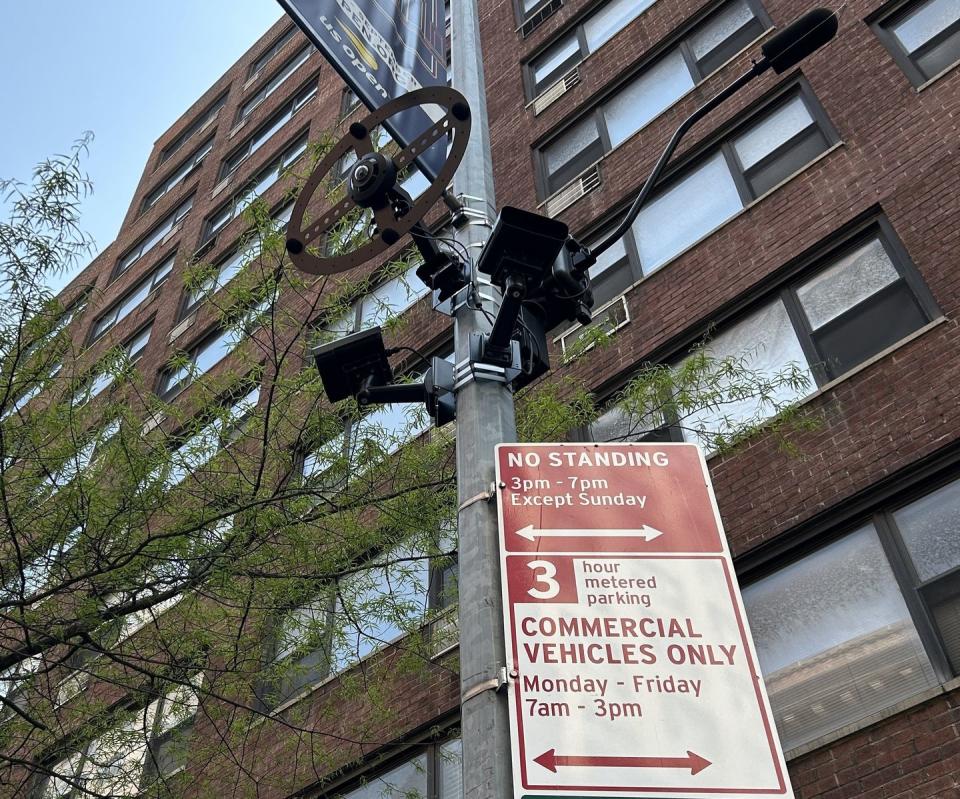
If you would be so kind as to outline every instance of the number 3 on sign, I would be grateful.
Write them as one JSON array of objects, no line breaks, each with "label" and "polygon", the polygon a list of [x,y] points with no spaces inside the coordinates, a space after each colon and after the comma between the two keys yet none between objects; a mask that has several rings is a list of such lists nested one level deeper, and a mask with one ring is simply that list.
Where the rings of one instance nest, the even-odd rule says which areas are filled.
[{"label": "number 3 on sign", "polygon": [[532,569],[535,573],[535,578],[536,582],[547,587],[544,588],[534,588],[528,589],[527,593],[535,599],[545,600],[554,598],[560,593],[560,585],[554,578],[556,575],[556,566],[552,562],[544,560],[536,560],[527,563],[528,568]]}]

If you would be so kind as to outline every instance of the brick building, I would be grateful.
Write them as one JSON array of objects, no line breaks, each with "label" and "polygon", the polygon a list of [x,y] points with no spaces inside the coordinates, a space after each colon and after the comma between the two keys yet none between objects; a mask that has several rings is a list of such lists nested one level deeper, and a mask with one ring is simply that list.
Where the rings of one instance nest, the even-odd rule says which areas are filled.
[{"label": "brick building", "polygon": [[[960,286],[954,272],[960,225],[958,162],[960,7],[955,0],[854,0],[841,6],[838,38],[790,72],[756,81],[698,126],[685,140],[664,181],[627,236],[594,267],[595,315],[612,331],[609,345],[561,366],[579,331],[558,329],[552,339],[554,374],[574,377],[603,400],[611,399],[642,363],[676,364],[709,329],[712,354],[745,356],[762,372],[797,363],[809,382],[792,394],[820,423],[793,436],[796,452],[784,452],[775,436],[760,434],[709,464],[795,791],[799,797],[960,797],[960,393],[960,363],[955,354]],[[791,0],[479,0],[497,200],[564,220],[588,244],[616,224],[680,120],[750,66],[762,41],[808,8]],[[210,371],[229,355],[199,293],[183,289],[183,272],[196,252],[220,267],[219,286],[240,270],[232,247],[243,231],[241,188],[254,188],[280,219],[289,210],[283,173],[321,133],[360,117],[341,81],[287,19],[280,20],[157,141],[118,236],[63,293],[66,303],[93,285],[96,299],[76,326],[77,341],[123,343],[156,393],[170,399],[184,389],[182,374],[167,365],[175,346]],[[417,788],[434,799],[458,797],[458,678],[441,660],[417,680],[388,683],[396,714],[365,726],[367,745],[330,745],[324,771],[308,758],[276,763],[283,731],[251,733],[244,763],[220,764],[218,781],[233,767],[238,795],[249,770],[260,770],[262,796],[381,796],[380,790]],[[330,708],[355,701],[357,713],[341,712],[332,732],[349,741],[362,700],[339,698],[327,667],[305,669],[275,700],[277,713],[295,706],[304,719],[323,718],[330,733]],[[373,289],[373,300],[410,319],[400,342],[442,351],[450,321],[431,312],[429,299],[388,283]],[[615,403],[582,436],[597,441],[623,435]],[[367,298],[358,299],[339,333],[378,317]],[[79,796],[71,786],[37,778],[35,796]],[[656,435],[697,441],[696,434],[662,417]],[[214,766],[186,759],[184,775],[204,774]],[[694,423],[724,425],[704,410]]]}]

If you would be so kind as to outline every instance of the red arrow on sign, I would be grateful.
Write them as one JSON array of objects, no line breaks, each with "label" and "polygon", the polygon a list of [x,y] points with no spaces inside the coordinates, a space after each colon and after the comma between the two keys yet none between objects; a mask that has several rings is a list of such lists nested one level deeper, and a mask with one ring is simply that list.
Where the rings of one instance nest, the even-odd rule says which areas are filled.
[{"label": "red arrow on sign", "polygon": [[686,757],[624,757],[602,756],[565,756],[555,754],[555,749],[551,749],[533,760],[555,774],[558,766],[626,767],[639,768],[689,768],[692,776],[712,765],[710,761],[688,750]]}]

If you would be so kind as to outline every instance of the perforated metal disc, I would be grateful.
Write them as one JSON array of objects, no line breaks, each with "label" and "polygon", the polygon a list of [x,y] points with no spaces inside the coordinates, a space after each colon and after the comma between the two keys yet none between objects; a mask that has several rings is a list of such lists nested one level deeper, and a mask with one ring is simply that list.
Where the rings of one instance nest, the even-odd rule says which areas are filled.
[{"label": "perforated metal disc", "polygon": [[[295,204],[287,230],[287,242],[291,260],[298,269],[311,274],[324,275],[339,273],[360,265],[384,252],[423,218],[449,184],[464,154],[471,127],[471,116],[468,104],[460,93],[448,87],[429,87],[416,90],[393,100],[369,115],[360,123],[366,134],[359,138],[351,132],[338,142],[318,165],[305,184]],[[445,112],[441,118],[392,158],[399,172],[410,165],[416,157],[452,132],[452,142],[446,159],[437,178],[418,198],[406,214],[398,219],[390,206],[372,211],[378,233],[353,251],[325,257],[309,251],[325,241],[325,237],[349,213],[358,207],[349,195],[335,205],[314,211],[304,226],[307,210],[331,169],[352,149],[356,151],[358,159],[374,151],[369,132],[399,112],[424,104],[439,105]],[[382,236],[382,232],[390,230],[396,235]]]}]

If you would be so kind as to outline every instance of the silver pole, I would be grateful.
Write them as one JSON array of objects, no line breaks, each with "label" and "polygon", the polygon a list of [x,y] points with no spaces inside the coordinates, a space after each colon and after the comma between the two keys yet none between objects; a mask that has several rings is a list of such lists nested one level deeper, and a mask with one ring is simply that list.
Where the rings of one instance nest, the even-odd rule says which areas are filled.
[{"label": "silver pole", "polygon": [[[516,431],[512,393],[504,382],[497,380],[496,370],[479,374],[469,366],[471,332],[489,332],[491,325],[485,314],[462,305],[454,314],[458,381],[466,380],[457,393],[457,474],[459,511],[459,623],[461,678],[461,718],[463,757],[463,786],[465,799],[506,799],[512,792],[507,696],[496,691],[505,662],[500,586],[496,500],[476,499],[491,491],[494,479],[494,448],[497,443],[515,441]],[[476,0],[452,0],[451,9],[453,86],[466,97],[472,112],[471,138],[454,180],[454,191],[469,209],[468,224],[456,233],[475,261],[496,215],[494,188],[477,5]],[[472,277],[486,312],[495,317],[499,299],[496,290],[474,273]]]}]

